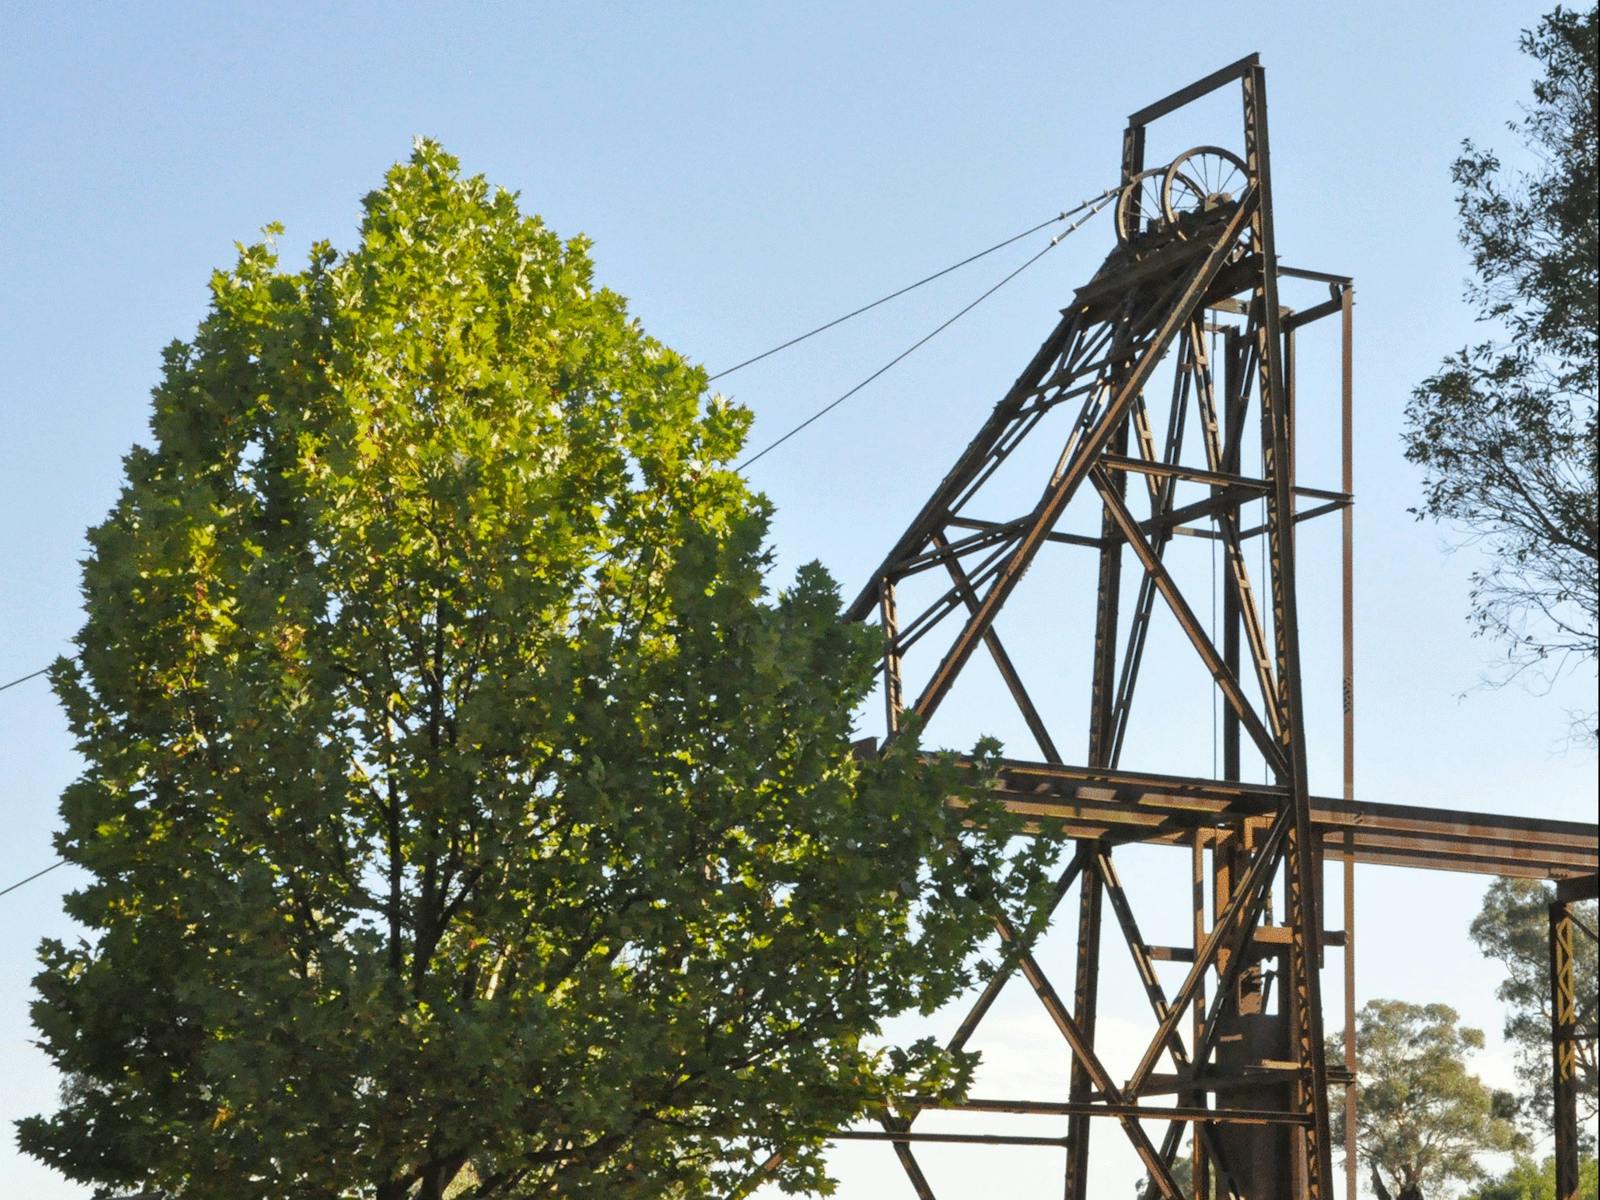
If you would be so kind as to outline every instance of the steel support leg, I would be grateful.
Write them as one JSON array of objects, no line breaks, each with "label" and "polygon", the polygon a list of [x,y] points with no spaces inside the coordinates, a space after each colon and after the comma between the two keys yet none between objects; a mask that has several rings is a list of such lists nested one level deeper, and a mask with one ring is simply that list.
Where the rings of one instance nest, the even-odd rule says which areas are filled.
[{"label": "steel support leg", "polygon": [[1577,1004],[1573,965],[1573,922],[1570,903],[1558,900],[1549,906],[1549,939],[1552,1004],[1552,1038],[1556,1192],[1557,1200],[1578,1200],[1577,1059],[1576,1034]]}]

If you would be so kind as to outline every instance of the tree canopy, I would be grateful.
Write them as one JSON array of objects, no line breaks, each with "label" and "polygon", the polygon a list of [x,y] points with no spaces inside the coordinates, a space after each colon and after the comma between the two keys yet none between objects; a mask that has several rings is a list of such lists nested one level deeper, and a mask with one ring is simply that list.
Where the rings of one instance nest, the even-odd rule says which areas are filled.
[{"label": "tree canopy", "polygon": [[[1525,1155],[1518,1155],[1506,1171],[1476,1187],[1467,1194],[1467,1200],[1562,1200],[1556,1194],[1555,1159],[1549,1156],[1541,1162]],[[1580,1162],[1578,1200],[1596,1200],[1600,1195],[1596,1161],[1591,1157]]]},{"label": "tree canopy", "polygon": [[[1535,165],[1529,172],[1507,169],[1495,153],[1467,142],[1455,165],[1461,240],[1470,252],[1475,275],[1466,292],[1492,336],[1445,359],[1439,371],[1416,388],[1406,411],[1406,454],[1424,473],[1424,499],[1418,512],[1461,529],[1488,552],[1488,565],[1473,573],[1472,615],[1479,632],[1504,642],[1514,672],[1541,664],[1553,673],[1570,663],[1596,660],[1600,528],[1597,524],[1597,294],[1600,290],[1600,193],[1597,189],[1597,9],[1577,12],[1557,7],[1521,40],[1544,74],[1533,83],[1534,102],[1511,128],[1521,136]],[[1582,728],[1594,738],[1594,717],[1586,714]]]},{"label": "tree canopy", "polygon": [[[1516,1050],[1523,1113],[1537,1129],[1553,1129],[1550,1033],[1552,1024],[1548,907],[1555,897],[1553,885],[1537,880],[1498,879],[1487,889],[1481,908],[1470,927],[1471,937],[1485,956],[1499,963],[1506,973],[1495,994],[1507,1006],[1503,1034]],[[1578,1008],[1576,1026],[1581,1030],[1594,1030],[1597,1018],[1597,993],[1600,989],[1596,944],[1591,938],[1581,935],[1574,938],[1574,982]],[[1583,1132],[1591,1143],[1593,1122],[1600,1113],[1600,1070],[1594,1038],[1577,1039],[1577,1086]],[[1591,901],[1576,905],[1578,918],[1590,929],[1596,929],[1597,905]]]},{"label": "tree canopy", "polygon": [[[1466,1057],[1484,1046],[1482,1031],[1458,1025],[1458,1013],[1444,1004],[1418,1005],[1396,1000],[1377,999],[1367,1002],[1358,1013],[1356,1035],[1358,1077],[1357,1144],[1379,1200],[1426,1200],[1455,1184],[1480,1180],[1484,1174],[1477,1158],[1485,1152],[1510,1150],[1520,1142],[1509,1116],[1511,1097],[1497,1095],[1467,1068]],[[1345,1116],[1342,1105],[1333,1106],[1334,1142],[1345,1137]],[[1335,1037],[1329,1051],[1330,1062],[1343,1055],[1343,1037]]]},{"label": "tree canopy", "polygon": [[59,660],[53,676],[87,766],[63,797],[59,851],[91,876],[66,902],[87,938],[43,943],[34,1014],[42,1045],[70,1081],[57,1111],[20,1122],[22,1147],[103,1195],[144,1187],[175,1198],[630,1196],[725,1189],[777,1150],[786,1188],[822,1187],[821,1135],[880,1104],[888,1088],[949,1092],[970,1076],[971,1058],[879,1042],[882,1019],[908,1009],[931,1010],[975,977],[974,948],[997,907],[1025,927],[1053,849],[1025,840],[974,791],[962,816],[945,803],[965,780],[945,761],[922,765],[910,735],[882,755],[852,752],[851,717],[873,682],[874,635],[839,621],[836,588],[816,564],[772,595],[766,505],[732,469],[749,414],[705,393],[705,373],[642,332],[617,295],[595,284],[585,241],[562,239],[432,143],[423,142],[366,199],[358,246],[345,254],[318,242],[302,270],[283,269],[269,239],[212,277],[210,309],[193,338],[167,347],[147,446],[130,452],[120,500],[90,536],[77,660]]}]

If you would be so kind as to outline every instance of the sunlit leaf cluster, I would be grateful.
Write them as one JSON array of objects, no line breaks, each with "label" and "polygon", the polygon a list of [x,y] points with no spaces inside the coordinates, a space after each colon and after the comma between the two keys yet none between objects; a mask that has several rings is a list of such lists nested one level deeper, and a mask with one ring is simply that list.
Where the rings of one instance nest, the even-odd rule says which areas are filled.
[{"label": "sunlit leaf cluster", "polygon": [[270,236],[211,279],[211,307],[193,338],[167,348],[147,446],[128,455],[122,496],[90,537],[78,658],[53,673],[87,766],[62,799],[61,852],[91,877],[67,902],[86,938],[45,944],[34,1014],[43,1045],[69,1080],[59,1111],[22,1123],[23,1148],[108,1195],[139,1187],[182,1198],[697,1195],[730,1187],[777,1149],[786,1188],[823,1187],[821,1136],[901,1087],[933,1093],[964,1084],[972,1062],[925,1044],[890,1047],[877,1035],[886,1016],[937,1006],[974,977],[974,948],[997,906],[1022,921],[1052,849],[1024,841],[975,794],[960,817],[944,801],[965,786],[950,765],[919,765],[911,736],[882,757],[852,751],[851,716],[867,695],[878,650],[872,632],[840,623],[835,586],[818,565],[769,591],[768,507],[731,468],[750,415],[706,392],[703,370],[645,335],[617,295],[596,284],[585,241],[565,240],[424,141],[368,196],[355,249],[318,244],[297,271],[281,265]]}]

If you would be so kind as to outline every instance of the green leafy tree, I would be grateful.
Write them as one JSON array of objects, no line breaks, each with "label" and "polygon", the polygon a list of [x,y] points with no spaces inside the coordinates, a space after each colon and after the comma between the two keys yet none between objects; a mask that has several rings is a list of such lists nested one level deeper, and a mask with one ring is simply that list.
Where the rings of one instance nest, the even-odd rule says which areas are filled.
[{"label": "green leafy tree", "polygon": [[[1548,906],[1554,899],[1554,886],[1540,880],[1498,879],[1487,889],[1480,912],[1470,926],[1471,937],[1485,956],[1499,963],[1506,973],[1495,994],[1507,1006],[1503,1034],[1516,1049],[1522,1111],[1538,1129],[1551,1130],[1553,1117],[1551,1047],[1552,1008],[1549,956]],[[1579,933],[1574,939],[1574,985],[1578,1005],[1577,1028],[1591,1031],[1596,1028],[1600,969],[1595,941]],[[1600,1111],[1600,1064],[1594,1037],[1577,1040],[1577,1083],[1582,1134],[1592,1141],[1592,1126]],[[1596,928],[1597,905],[1591,901],[1576,905],[1577,918],[1592,930]]]},{"label": "green leafy tree", "polygon": [[[1511,1097],[1493,1092],[1466,1068],[1466,1057],[1484,1046],[1480,1030],[1458,1025],[1458,1013],[1444,1004],[1417,1005],[1397,1000],[1374,999],[1358,1012],[1356,1035],[1358,1079],[1357,1143],[1378,1200],[1422,1200],[1443,1194],[1453,1185],[1483,1178],[1479,1155],[1513,1148],[1521,1143],[1509,1114],[1515,1104]],[[1343,1105],[1333,1106],[1334,1141],[1342,1142],[1346,1132]],[[1343,1059],[1343,1037],[1335,1037],[1328,1052],[1331,1062]]]},{"label": "green leafy tree", "polygon": [[[1468,1194],[1467,1200],[1557,1200],[1554,1157],[1548,1157],[1541,1163],[1528,1156],[1519,1154],[1507,1171],[1481,1185]],[[1598,1200],[1596,1161],[1587,1157],[1580,1163],[1578,1200]]]},{"label": "green leafy tree", "polygon": [[193,340],[170,345],[154,400],[151,445],[129,454],[122,497],[90,537],[78,660],[57,662],[53,676],[87,766],[63,797],[59,850],[91,877],[66,903],[89,937],[44,943],[33,1014],[42,1045],[71,1083],[58,1111],[20,1122],[21,1146],[102,1196],[142,1188],[179,1200],[699,1195],[729,1187],[777,1149],[787,1189],[822,1189],[822,1134],[876,1107],[889,1087],[952,1092],[973,1066],[928,1044],[883,1046],[879,1023],[904,1009],[931,1010],[975,977],[974,949],[996,906],[1020,922],[1042,892],[1050,846],[1022,840],[977,791],[960,817],[945,803],[964,779],[945,761],[921,766],[909,736],[881,757],[851,753],[851,714],[869,691],[877,649],[872,633],[840,622],[837,590],[818,565],[769,595],[768,507],[732,469],[749,414],[705,393],[705,373],[643,334],[617,295],[595,285],[585,242],[565,241],[426,141],[366,198],[359,245],[347,254],[318,243],[301,271],[283,270],[270,243],[247,246],[212,280],[210,309]]},{"label": "green leafy tree", "polygon": [[[1193,1164],[1192,1149],[1186,1141],[1178,1150],[1169,1168],[1174,1181],[1185,1195],[1189,1194],[1193,1187]],[[1135,1189],[1136,1200],[1157,1200],[1161,1193],[1154,1180],[1147,1174],[1140,1180]]]},{"label": "green leafy tree", "polygon": [[[1504,641],[1513,673],[1540,664],[1553,675],[1567,665],[1595,661],[1597,653],[1597,567],[1600,563],[1600,532],[1597,528],[1597,294],[1600,290],[1596,96],[1597,9],[1576,12],[1558,7],[1522,38],[1522,49],[1539,63],[1544,74],[1533,85],[1534,103],[1511,128],[1522,137],[1537,165],[1531,172],[1513,172],[1492,152],[1468,143],[1454,165],[1462,241],[1471,253],[1475,274],[1467,296],[1498,336],[1458,352],[1416,389],[1406,411],[1406,454],[1423,469],[1425,493],[1419,513],[1461,529],[1487,549],[1489,565],[1473,574],[1472,613],[1478,632]],[[1597,731],[1591,714],[1579,723],[1591,741]]]}]

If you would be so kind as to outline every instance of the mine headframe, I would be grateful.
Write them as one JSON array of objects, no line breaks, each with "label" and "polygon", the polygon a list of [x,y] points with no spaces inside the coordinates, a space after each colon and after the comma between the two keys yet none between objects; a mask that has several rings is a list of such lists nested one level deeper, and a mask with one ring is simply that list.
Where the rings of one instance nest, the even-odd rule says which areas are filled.
[{"label": "mine headframe", "polygon": [[[1001,784],[1009,805],[1080,838],[1056,896],[1078,885],[1077,948],[1071,1002],[1059,995],[1027,946],[1011,945],[1010,967],[1026,976],[1071,1051],[1070,1093],[1062,1103],[988,1101],[993,1112],[1054,1112],[1067,1118],[1065,1195],[1086,1196],[1090,1120],[1107,1117],[1123,1127],[1160,1197],[1183,1196],[1171,1170],[1186,1128],[1194,1128],[1195,1195],[1228,1194],[1260,1200],[1330,1194],[1329,1087],[1317,966],[1322,950],[1306,752],[1295,572],[1296,497],[1320,499],[1326,512],[1347,506],[1349,493],[1295,487],[1287,358],[1297,322],[1349,311],[1349,280],[1295,271],[1329,289],[1316,309],[1288,314],[1279,301],[1263,70],[1253,55],[1132,116],[1124,137],[1114,247],[855,599],[848,615],[882,623],[885,739],[893,739],[911,713],[926,727],[980,649],[992,662],[1039,749],[1039,762],[1009,762]],[[1137,683],[1158,604],[1170,612],[1221,697],[1225,748],[1218,778],[1167,781],[1225,797],[1226,817],[1126,829],[1089,816],[1092,805],[1065,801],[1055,782],[1070,774],[1079,801],[1100,782],[1107,805],[1132,776],[1122,766]],[[995,626],[1043,550],[1061,544],[1089,552],[1075,578],[1096,588],[1085,766],[1068,768],[1062,746]],[[1112,860],[1115,844],[1129,838],[1190,841],[1200,891],[1205,851],[1211,854],[1210,910],[1199,900],[1191,964],[1174,992],[1164,988]],[[1108,914],[1133,955],[1152,1008],[1149,1044],[1131,1074],[1115,1079],[1095,1047],[1095,1011],[1102,927]],[[1146,127],[1180,107],[1233,83],[1242,88],[1243,124],[1238,150],[1201,144],[1152,169],[1145,164]],[[1223,636],[1219,645],[1172,560],[1175,539],[1199,532],[1222,557]],[[916,1158],[913,1116],[885,1114],[882,1127],[922,1200],[935,1195]],[[1270,781],[1240,817],[1241,747],[1263,765]],[[951,1043],[964,1046],[1005,978],[1000,975]],[[1252,538],[1265,538],[1265,579],[1253,577],[1245,551]],[[1280,980],[1276,1011],[1268,1011],[1264,979]],[[1251,528],[1246,506],[1264,502],[1264,519]],[[1068,516],[1086,509],[1094,524],[1074,528]],[[1282,925],[1269,914],[1281,890]]]}]

